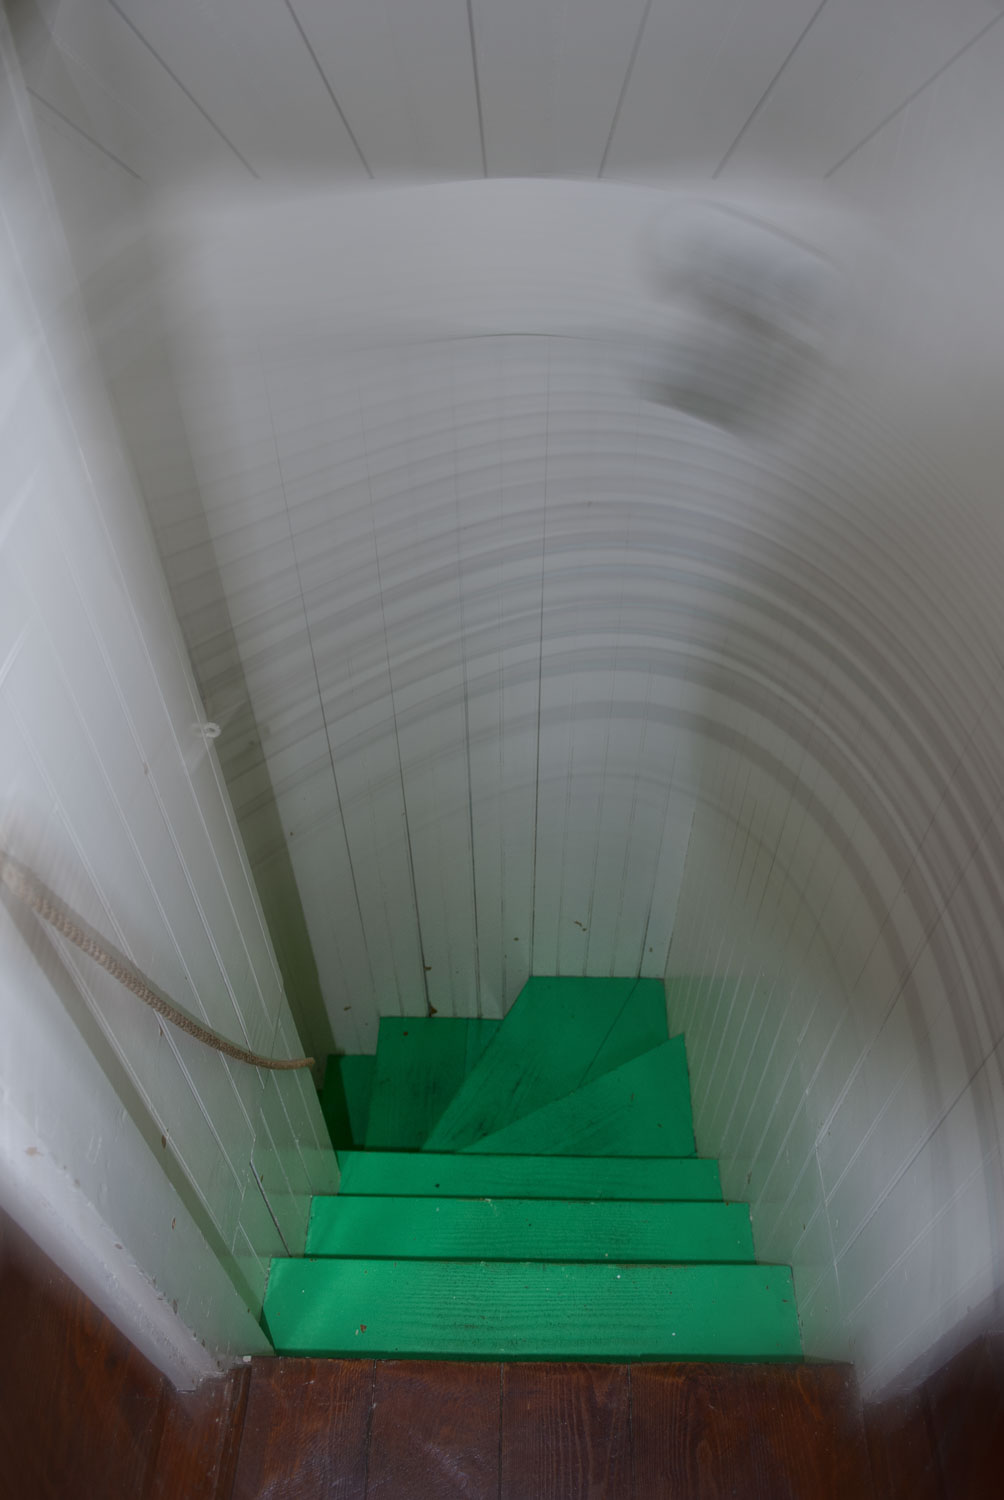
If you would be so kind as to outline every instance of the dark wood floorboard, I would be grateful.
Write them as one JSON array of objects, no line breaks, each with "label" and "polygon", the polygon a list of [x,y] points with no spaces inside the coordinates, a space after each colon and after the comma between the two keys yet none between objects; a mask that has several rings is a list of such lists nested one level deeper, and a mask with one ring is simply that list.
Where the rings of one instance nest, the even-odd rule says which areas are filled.
[{"label": "dark wood floorboard", "polygon": [[162,1423],[162,1379],[89,1302],[13,1225],[5,1226],[5,1259],[0,1275],[0,1337],[4,1356],[0,1368],[0,1493],[25,1500],[144,1495]]},{"label": "dark wood floorboard", "polygon": [[873,1476],[876,1500],[949,1500],[942,1488],[930,1427],[926,1394],[922,1389],[887,1402],[866,1407],[864,1413],[866,1435]]},{"label": "dark wood floorboard", "polygon": [[500,1370],[497,1364],[377,1362],[370,1436],[367,1500],[497,1500],[500,1411]]},{"label": "dark wood floorboard", "polygon": [[627,1365],[516,1363],[502,1367],[501,1500],[623,1500],[629,1500],[633,1492],[631,1468],[630,1375]]},{"label": "dark wood floorboard", "polygon": [[755,1500],[870,1500],[872,1489],[860,1407],[850,1366],[700,1365],[637,1365],[632,1368],[632,1411],[636,1485],[638,1499],[685,1500],[738,1496]]},{"label": "dark wood floorboard", "polygon": [[851,1370],[845,1366],[595,1365],[474,1364],[262,1359],[188,1395],[178,1394],[10,1221],[0,1217],[0,1500],[346,1500],[572,1500],[599,1495],[605,1500],[880,1500],[993,1500],[1004,1494],[1004,1337],[984,1335],[911,1394],[861,1411]]},{"label": "dark wood floorboard", "polygon": [[266,1358],[253,1361],[232,1500],[360,1500],[365,1495],[370,1416],[374,1384],[373,1361]]},{"label": "dark wood floorboard", "polygon": [[946,1500],[998,1500],[1004,1493],[1004,1335],[980,1337],[925,1382],[932,1434]]},{"label": "dark wood floorboard", "polygon": [[181,1396],[7,1217],[0,1217],[0,1500],[228,1500],[239,1431],[239,1414],[244,1372],[204,1384],[197,1393]]},{"label": "dark wood floorboard", "polygon": [[166,1388],[163,1401],[163,1419],[144,1500],[230,1500],[241,1438],[250,1371],[238,1370],[232,1377],[207,1383],[194,1392],[182,1393]]}]

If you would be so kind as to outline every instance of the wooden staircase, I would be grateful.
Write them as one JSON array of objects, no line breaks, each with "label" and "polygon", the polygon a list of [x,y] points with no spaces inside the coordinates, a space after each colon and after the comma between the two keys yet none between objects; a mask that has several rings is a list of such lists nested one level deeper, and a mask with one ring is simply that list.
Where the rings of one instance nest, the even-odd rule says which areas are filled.
[{"label": "wooden staircase", "polygon": [[383,1018],[376,1057],[330,1058],[321,1102],[343,1170],[339,1193],[313,1202],[304,1257],[273,1260],[265,1300],[265,1325],[278,1353],[318,1356],[500,1360],[798,1360],[801,1347],[790,1269],[756,1264],[747,1205],[722,1201],[717,1162],[696,1157],[684,1038],[668,1036],[664,987],[655,980],[538,978],[529,980],[503,1022],[438,1018]]}]

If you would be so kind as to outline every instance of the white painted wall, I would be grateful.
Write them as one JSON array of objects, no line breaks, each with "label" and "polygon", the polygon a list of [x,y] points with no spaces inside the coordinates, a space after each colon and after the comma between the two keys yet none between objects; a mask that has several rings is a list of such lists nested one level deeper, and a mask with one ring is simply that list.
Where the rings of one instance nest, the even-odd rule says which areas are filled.
[{"label": "white painted wall", "polygon": [[108,245],[135,170],[158,184],[203,168],[249,175],[214,115],[262,169],[323,161],[359,170],[290,29],[260,56],[222,46],[204,10],[127,5],[204,101],[182,93],[134,32],[88,0],[60,8],[57,51],[40,51],[34,83],[78,128],[39,106],[48,157],[203,698],[225,728],[219,751],[303,1035],[369,1048],[381,1011],[499,1012],[531,967],[604,973],[642,962],[685,979],[672,1008],[690,1035],[701,1145],[724,1154],[729,1190],[752,1196],[762,1252],[795,1260],[809,1351],[854,1354],[869,1391],[895,1377],[1000,1288],[999,742],[1001,389],[999,107],[1003,28],[990,1],[747,5],[722,44],[722,7],[652,7],[640,37],[636,4],[588,20],[532,6],[518,23],[472,9],[483,91],[479,114],[467,14],[452,5],[341,7],[298,7],[374,170],[433,173],[546,170],[828,174],[832,201],[872,209],[888,241],[883,277],[855,265],[864,310],[846,378],[785,441],[727,439],[639,399],[637,349],[660,328],[637,263],[639,239],[659,199],[648,191],[518,182],[337,198],[177,205],[150,241]]},{"label": "white painted wall", "polygon": [[[773,209],[844,256],[865,311],[845,352],[848,372],[779,436],[729,437],[645,401],[636,379],[661,334],[639,247],[662,198],[650,190],[515,182],[311,198],[179,200],[111,263],[83,253],[91,315],[208,712],[224,726],[219,755],[286,973],[303,975],[301,1029],[351,1050],[372,1049],[381,1012],[501,1013],[529,972],[661,972],[672,934],[667,974],[724,981],[720,997],[692,983],[674,994],[673,1015],[690,1035],[700,1141],[724,1159],[729,1191],[753,1199],[761,1252],[795,1262],[809,1351],[854,1355],[868,1390],[891,1380],[999,1287],[999,1069],[995,932],[1000,531],[991,488],[1000,457],[992,396],[1002,380],[988,328],[996,264],[970,232],[978,206],[991,239],[994,206],[980,195],[983,117],[948,101],[959,135],[943,160],[974,159],[970,196],[953,188],[951,234],[918,204],[946,201],[919,144],[914,189],[894,198],[904,152],[879,138],[850,162],[831,202],[896,203],[881,256],[818,199]],[[132,315],[157,298],[152,334]]]},{"label": "white painted wall", "polygon": [[[972,1329],[1002,1320],[1004,1056],[1001,781],[1001,590],[1004,350],[1004,207],[998,162],[1004,35],[998,25],[832,174],[834,195],[873,214],[887,238],[889,294],[859,352],[868,423],[835,412],[813,446],[784,554],[757,536],[758,570],[772,571],[771,682],[756,681],[757,715],[721,704],[715,715],[743,734],[717,747],[692,839],[669,969],[672,974],[716,973],[726,986],[721,996],[688,985],[673,1010],[690,1037],[700,1140],[725,1153],[727,1191],[752,1193],[760,1251],[793,1256],[808,1348],[855,1357],[868,1392],[942,1362]],[[722,679],[722,695],[736,698],[757,664],[745,642]],[[736,641],[742,615],[724,606],[717,625],[722,641]],[[750,569],[738,558],[735,582]]]},{"label": "white painted wall", "polygon": [[[371,193],[330,205],[319,199],[225,205],[171,204],[136,264],[158,295],[174,373],[152,379],[150,345],[96,313],[115,400],[139,472],[208,712],[224,726],[219,748],[249,856],[282,956],[295,878],[334,1038],[346,1051],[373,1050],[380,1013],[502,1014],[530,972],[663,972],[692,801],[667,775],[678,741],[662,719],[666,687],[647,661],[648,612],[632,595],[657,596],[664,581],[646,543],[664,491],[664,474],[645,443],[661,443],[662,421],[625,382],[619,309],[596,322],[587,271],[556,318],[571,337],[553,337],[552,277],[564,275],[565,246],[542,274],[542,247],[515,236],[505,194],[482,194],[480,221],[459,189],[424,204],[413,194]],[[601,246],[630,286],[638,279],[634,242],[610,224]],[[561,231],[598,228],[579,198],[564,196],[557,211]],[[510,273],[486,301],[483,251],[492,245]],[[654,200],[624,195],[637,220]],[[374,240],[394,248],[374,273]],[[171,444],[163,442],[163,412],[173,403]],[[448,266],[440,256],[448,234],[457,234]],[[433,215],[416,242],[415,212]]]},{"label": "white painted wall", "polygon": [[809,1353],[855,1356],[868,1391],[887,1383],[999,1286],[998,1046],[992,905],[997,887],[995,741],[999,711],[999,528],[957,463],[948,481],[893,430],[908,416],[877,351],[915,315],[914,299],[897,293],[895,254],[819,199],[773,201],[772,212],[842,255],[860,308],[843,341],[844,366],[775,428],[732,436],[649,402],[638,381],[663,336],[641,252],[660,194],[583,185],[501,183],[218,206],[172,205],[156,285],[166,307],[185,472],[159,447],[121,338],[105,340],[119,401],[193,659],[214,717],[237,811],[266,902],[293,869],[334,1036],[348,1050],[371,1050],[381,1012],[500,1013],[529,972],[663,972],[676,975],[724,982],[721,996],[693,982],[673,991],[672,1015],[690,1037],[700,1147],[723,1157],[728,1192],[752,1199],[761,1254],[795,1262]]},{"label": "white painted wall", "polygon": [[[289,1055],[301,1049],[216,757],[198,729],[203,717],[149,526],[103,392],[19,73],[2,32],[0,295],[3,332],[0,556],[0,842],[36,869],[58,895],[194,1016],[256,1050]],[[5,1206],[171,1379],[187,1384],[237,1354],[268,1349],[257,1322],[268,1256],[302,1246],[310,1192],[335,1186],[336,1171],[309,1073],[268,1074],[228,1061],[160,1022],[102,971],[5,897],[1,907],[0,1189]],[[263,1178],[271,1213],[255,1180]]]}]

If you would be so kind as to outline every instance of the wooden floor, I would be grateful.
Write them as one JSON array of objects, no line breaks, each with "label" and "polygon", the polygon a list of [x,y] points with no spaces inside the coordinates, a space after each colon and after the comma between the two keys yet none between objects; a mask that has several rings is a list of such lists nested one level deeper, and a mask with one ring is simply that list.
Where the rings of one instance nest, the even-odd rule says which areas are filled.
[{"label": "wooden floor", "polygon": [[872,1493],[859,1408],[847,1367],[663,1365],[482,1364],[276,1360],[259,1362],[252,1375],[232,1500],[281,1494],[290,1500],[332,1494],[383,1500],[413,1497],[417,1500],[563,1500],[567,1497],[752,1496],[843,1500]]},{"label": "wooden floor", "polygon": [[189,1397],[178,1396],[16,1229],[0,1220],[0,1500],[349,1500],[685,1500],[981,1500],[1004,1492],[1004,1341],[986,1338],[973,1345],[908,1400],[861,1412],[851,1370],[845,1366],[476,1364],[261,1359]]}]

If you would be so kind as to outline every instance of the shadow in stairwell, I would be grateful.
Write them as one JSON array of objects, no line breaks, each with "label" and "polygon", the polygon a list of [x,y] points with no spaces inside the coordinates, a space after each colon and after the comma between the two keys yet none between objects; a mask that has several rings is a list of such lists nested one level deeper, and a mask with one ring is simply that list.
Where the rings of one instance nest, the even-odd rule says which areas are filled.
[{"label": "shadow in stairwell", "polygon": [[865,1423],[877,1500],[992,1500],[1000,1494],[1004,1469],[1004,1332],[981,1335],[911,1392],[865,1408]]}]

